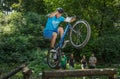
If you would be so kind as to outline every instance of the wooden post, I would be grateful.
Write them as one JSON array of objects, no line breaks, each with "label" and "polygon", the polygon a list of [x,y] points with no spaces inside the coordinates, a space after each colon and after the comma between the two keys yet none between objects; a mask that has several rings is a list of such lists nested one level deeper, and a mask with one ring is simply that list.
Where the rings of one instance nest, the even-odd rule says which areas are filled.
[{"label": "wooden post", "polygon": [[45,79],[45,76],[44,69],[42,69],[42,79]]},{"label": "wooden post", "polygon": [[109,75],[109,79],[115,79],[114,76],[115,75],[111,75],[110,77]]},{"label": "wooden post", "polygon": [[23,70],[23,79],[30,79],[31,73],[32,75],[32,69],[31,71],[28,67],[24,67]]},{"label": "wooden post", "polygon": [[42,79],[49,79],[49,77],[47,75],[46,77],[44,72],[42,72]]},{"label": "wooden post", "polygon": [[45,76],[44,68],[42,68],[42,79],[49,79],[49,77],[47,76]]},{"label": "wooden post", "polygon": [[117,78],[116,74],[112,74],[114,75],[109,75],[109,79],[117,79]]}]

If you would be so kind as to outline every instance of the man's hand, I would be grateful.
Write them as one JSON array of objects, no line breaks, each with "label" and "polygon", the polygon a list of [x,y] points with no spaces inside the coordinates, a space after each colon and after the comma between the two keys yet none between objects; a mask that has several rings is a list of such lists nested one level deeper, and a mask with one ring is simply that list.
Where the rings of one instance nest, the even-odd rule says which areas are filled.
[{"label": "man's hand", "polygon": [[76,20],[76,17],[67,17],[65,20],[65,22],[72,22]]},{"label": "man's hand", "polygon": [[74,22],[76,19],[76,17],[73,17],[71,20],[71,22]]},{"label": "man's hand", "polygon": [[55,16],[58,12],[59,11],[55,11],[51,13],[49,17],[51,17]]}]

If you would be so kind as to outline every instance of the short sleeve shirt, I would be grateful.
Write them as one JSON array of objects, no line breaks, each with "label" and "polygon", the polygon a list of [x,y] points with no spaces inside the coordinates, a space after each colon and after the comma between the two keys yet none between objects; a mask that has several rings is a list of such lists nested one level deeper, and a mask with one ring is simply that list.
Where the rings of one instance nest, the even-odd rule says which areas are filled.
[{"label": "short sleeve shirt", "polygon": [[89,62],[91,66],[95,66],[96,57],[90,57]]},{"label": "short sleeve shirt", "polygon": [[46,26],[44,30],[54,30],[52,31],[57,30],[58,26],[60,23],[61,21],[62,23],[65,19],[65,18],[61,16],[58,18],[56,16],[50,17],[49,17],[47,21]]}]

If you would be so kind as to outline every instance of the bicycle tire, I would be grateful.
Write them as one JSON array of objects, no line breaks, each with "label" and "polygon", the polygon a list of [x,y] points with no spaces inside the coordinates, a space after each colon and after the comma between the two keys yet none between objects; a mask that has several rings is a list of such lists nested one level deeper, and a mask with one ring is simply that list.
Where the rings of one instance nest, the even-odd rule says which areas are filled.
[{"label": "bicycle tire", "polygon": [[[73,25],[73,29],[70,30],[70,41],[73,46],[77,48],[83,48],[87,43],[89,41],[91,35],[91,29],[89,23],[87,21],[84,20],[80,20],[78,21]],[[86,32],[86,34],[83,34],[83,36],[82,36],[82,27],[84,31],[83,32],[85,31]],[[77,35],[75,36],[75,35]],[[75,41],[75,40],[77,40]],[[77,43],[76,42],[77,41]],[[83,37],[83,38],[82,38]]]},{"label": "bicycle tire", "polygon": [[[53,52],[50,52],[50,50],[48,50],[47,57],[47,63],[50,68],[55,69],[59,69],[60,57],[60,55],[61,51],[59,50],[58,49],[57,53]],[[51,57],[51,55],[55,55],[56,53],[57,59],[50,59],[54,57]],[[54,61],[55,61],[55,62],[54,63]]]}]

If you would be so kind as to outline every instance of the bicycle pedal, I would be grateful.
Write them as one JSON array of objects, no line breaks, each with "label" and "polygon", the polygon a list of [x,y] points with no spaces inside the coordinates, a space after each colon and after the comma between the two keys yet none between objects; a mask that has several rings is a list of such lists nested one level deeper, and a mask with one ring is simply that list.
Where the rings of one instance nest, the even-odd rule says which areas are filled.
[{"label": "bicycle pedal", "polygon": [[57,51],[55,49],[51,49],[50,52],[56,53]]},{"label": "bicycle pedal", "polygon": [[66,48],[65,47],[69,41],[70,40],[65,40],[67,41],[64,41],[62,48]]}]

